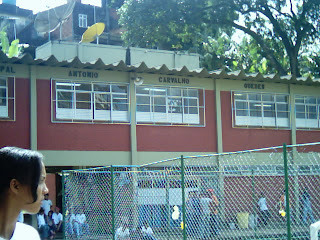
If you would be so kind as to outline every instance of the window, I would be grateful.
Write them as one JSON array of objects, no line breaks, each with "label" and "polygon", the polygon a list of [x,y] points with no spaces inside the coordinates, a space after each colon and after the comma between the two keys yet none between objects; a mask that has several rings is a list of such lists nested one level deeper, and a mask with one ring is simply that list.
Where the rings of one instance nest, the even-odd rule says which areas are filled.
[{"label": "window", "polygon": [[15,114],[14,115],[15,103],[15,98],[14,93],[15,95],[14,84],[14,78],[10,77],[8,78],[4,77],[0,77],[0,119],[3,120],[14,120]]},{"label": "window", "polygon": [[137,110],[136,117],[138,123],[167,124],[200,125],[204,125],[204,93],[203,89],[188,88],[170,87],[142,86],[136,86],[136,98]]},{"label": "window", "polygon": [[83,14],[79,14],[79,27],[83,28],[87,28],[87,15]]},{"label": "window", "polygon": [[52,89],[54,116],[53,121],[68,121],[101,122],[129,122],[128,107],[129,103],[128,98],[128,85],[124,84],[114,84],[99,82],[88,82],[58,81],[52,80]]},{"label": "window", "polygon": [[288,102],[289,96],[284,94],[259,93],[247,92],[233,92],[233,101],[234,123],[235,126],[241,126],[264,127],[289,127],[289,106]]},{"label": "window", "polygon": [[296,123],[296,127],[299,128],[320,128],[319,118],[320,98],[309,96],[295,96],[295,107]]}]

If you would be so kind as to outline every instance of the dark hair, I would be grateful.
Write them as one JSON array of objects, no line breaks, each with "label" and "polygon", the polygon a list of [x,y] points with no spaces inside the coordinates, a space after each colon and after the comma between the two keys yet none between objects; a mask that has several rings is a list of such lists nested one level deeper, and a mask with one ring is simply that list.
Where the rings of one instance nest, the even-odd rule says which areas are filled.
[{"label": "dark hair", "polygon": [[34,202],[38,199],[37,190],[39,182],[41,171],[41,163],[43,159],[43,155],[38,152],[20,148],[14,147],[5,147],[0,150],[0,195],[3,195],[5,191],[9,188],[11,179],[16,179],[22,184],[30,186],[31,192]]}]

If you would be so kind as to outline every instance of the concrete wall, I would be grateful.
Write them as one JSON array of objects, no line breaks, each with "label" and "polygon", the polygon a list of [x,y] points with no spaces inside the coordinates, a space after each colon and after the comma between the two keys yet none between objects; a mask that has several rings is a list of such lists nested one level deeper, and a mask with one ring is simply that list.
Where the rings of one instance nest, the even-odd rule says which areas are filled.
[{"label": "concrete wall", "polygon": [[[71,60],[77,56],[82,62],[95,62],[99,57],[106,64],[110,64],[122,61],[126,62],[126,48],[119,46],[105,45],[101,45],[90,43],[84,43],[62,42],[52,41],[41,46],[36,49],[36,59],[45,59],[53,55],[60,61]],[[185,66],[190,70],[199,68],[200,63],[198,54],[190,54],[178,53],[171,51],[137,48],[130,48],[131,65],[139,64],[144,61],[148,67],[156,67],[164,64],[169,68],[181,68]]]}]

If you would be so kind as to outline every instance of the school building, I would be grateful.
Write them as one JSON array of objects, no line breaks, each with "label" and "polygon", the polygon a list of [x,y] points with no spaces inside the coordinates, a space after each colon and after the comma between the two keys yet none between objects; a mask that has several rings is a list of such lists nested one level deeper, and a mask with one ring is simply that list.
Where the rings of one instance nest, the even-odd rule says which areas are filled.
[{"label": "school building", "polygon": [[[111,54],[104,54],[103,58],[109,56],[113,62],[96,58],[82,60],[86,55],[79,47],[74,49],[74,56],[66,54],[71,49],[63,46],[59,53],[63,58],[52,56],[50,51],[45,58],[33,59],[29,54],[19,58],[7,58],[4,54],[0,53],[0,146],[16,146],[39,151],[44,154],[48,173],[48,181],[52,201],[59,192],[59,177],[56,173],[66,169],[111,165],[139,165],[173,157],[226,152],[282,145],[283,143],[292,144],[320,141],[320,79],[285,77],[276,75],[246,74],[242,72],[226,72],[222,70],[209,72],[205,69],[193,68],[192,61],[187,67],[174,56],[174,61],[163,59],[160,64],[151,53],[143,59],[142,55],[131,53],[131,62],[121,60],[116,62],[114,58],[119,50],[122,56],[128,56],[127,49],[117,49]],[[145,64],[149,60],[156,61],[151,65]],[[93,46],[89,44],[82,46]]]}]

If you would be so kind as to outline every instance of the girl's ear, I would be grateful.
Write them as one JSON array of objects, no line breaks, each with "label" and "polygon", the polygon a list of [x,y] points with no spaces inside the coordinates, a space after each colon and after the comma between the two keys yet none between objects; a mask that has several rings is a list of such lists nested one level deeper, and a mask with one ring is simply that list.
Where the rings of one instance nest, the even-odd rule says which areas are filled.
[{"label": "girl's ear", "polygon": [[15,179],[13,179],[10,181],[10,185],[9,187],[12,192],[16,194],[18,194],[21,189],[21,185],[19,181]]}]

